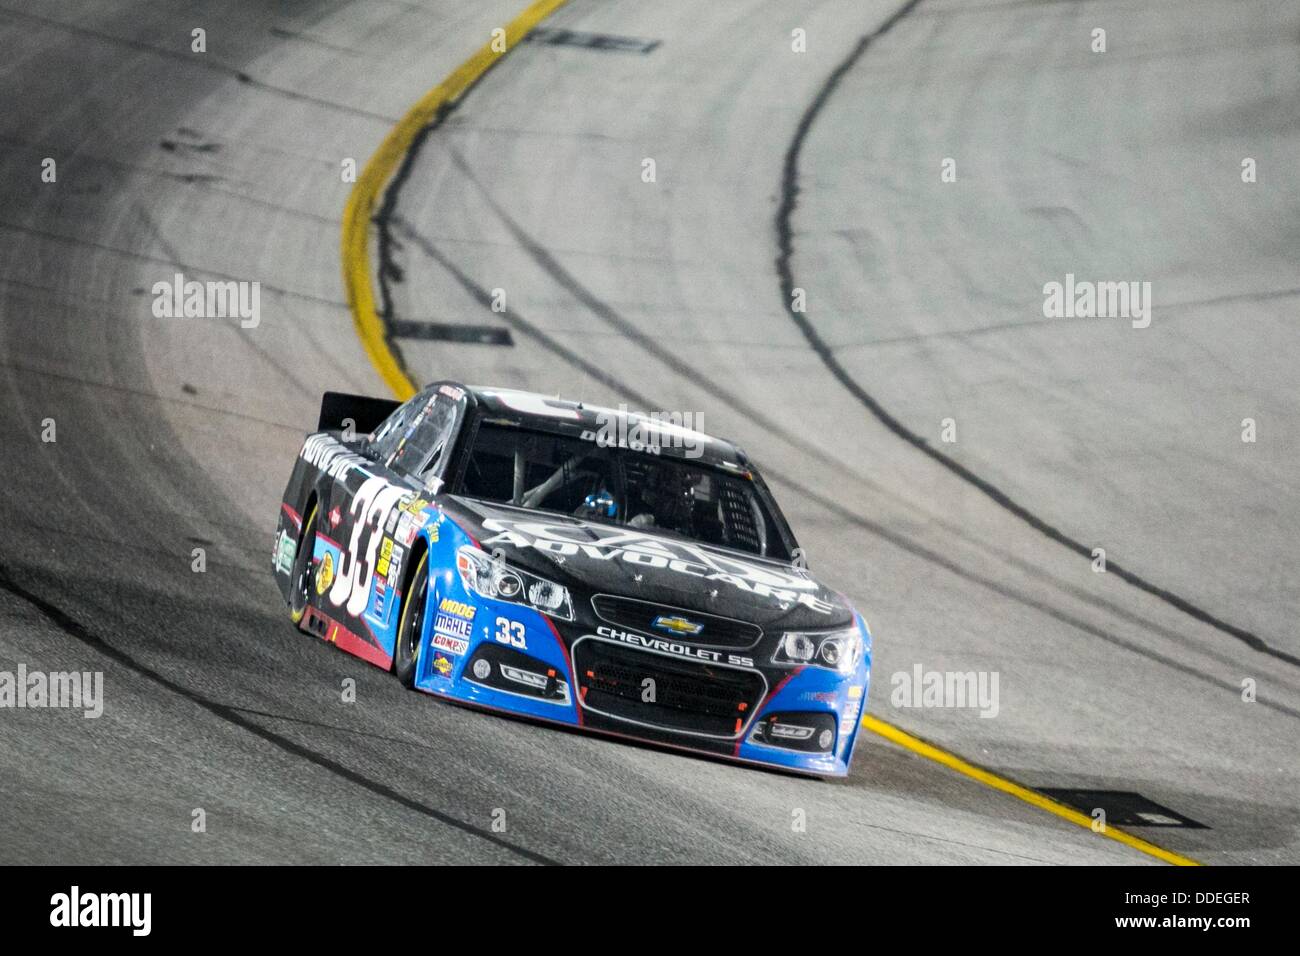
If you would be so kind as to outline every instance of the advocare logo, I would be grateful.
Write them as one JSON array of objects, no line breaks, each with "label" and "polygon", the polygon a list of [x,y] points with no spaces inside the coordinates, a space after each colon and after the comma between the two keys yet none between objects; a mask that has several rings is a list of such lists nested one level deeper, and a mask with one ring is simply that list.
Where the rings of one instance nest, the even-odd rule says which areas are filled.
[{"label": "advocare logo", "polygon": [[804,573],[792,573],[773,567],[762,566],[717,553],[697,545],[667,540],[632,531],[600,527],[489,518],[482,523],[486,531],[496,533],[482,541],[484,547],[508,545],[518,548],[530,548],[556,556],[586,558],[592,561],[620,561],[640,567],[664,569],[705,581],[726,583],[744,592],[771,599],[784,605],[797,603],[823,614],[832,612],[835,606],[817,597],[819,585]]}]

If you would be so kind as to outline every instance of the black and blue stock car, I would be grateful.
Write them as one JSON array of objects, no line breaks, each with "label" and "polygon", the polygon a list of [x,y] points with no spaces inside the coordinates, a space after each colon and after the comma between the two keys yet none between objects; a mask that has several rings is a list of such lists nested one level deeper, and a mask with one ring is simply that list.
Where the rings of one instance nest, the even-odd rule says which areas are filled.
[{"label": "black and blue stock car", "polygon": [[871,640],[865,621],[842,596],[820,585],[803,566],[789,526],[752,463],[738,447],[665,420],[528,393],[439,382],[404,403],[326,393],[318,431],[306,437],[284,494],[272,558],[277,582],[299,627],[396,674],[406,686],[480,707],[809,774],[838,777],[848,770],[868,687]]}]

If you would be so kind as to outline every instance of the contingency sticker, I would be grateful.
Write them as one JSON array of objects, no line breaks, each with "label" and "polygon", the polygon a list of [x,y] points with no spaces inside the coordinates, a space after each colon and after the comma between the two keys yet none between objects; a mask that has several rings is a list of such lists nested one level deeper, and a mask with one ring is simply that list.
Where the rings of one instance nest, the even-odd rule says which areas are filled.
[{"label": "contingency sticker", "polygon": [[275,569],[280,573],[288,574],[291,570],[296,554],[296,540],[285,531],[281,531],[275,550],[274,561]]}]

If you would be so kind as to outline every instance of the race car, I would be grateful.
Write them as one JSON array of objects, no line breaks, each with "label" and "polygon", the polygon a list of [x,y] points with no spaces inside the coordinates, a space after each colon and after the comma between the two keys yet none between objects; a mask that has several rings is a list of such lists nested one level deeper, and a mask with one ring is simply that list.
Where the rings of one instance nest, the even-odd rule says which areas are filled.
[{"label": "race car", "polygon": [[816,776],[847,774],[868,689],[872,640],[866,623],[843,596],[819,584],[807,569],[788,524],[752,462],[739,447],[657,413],[644,415],[510,389],[476,388],[445,381],[430,385],[405,403],[326,392],[316,432],[306,436],[284,492],[273,550],[274,577],[298,627],[395,674],[405,686],[480,708]]}]

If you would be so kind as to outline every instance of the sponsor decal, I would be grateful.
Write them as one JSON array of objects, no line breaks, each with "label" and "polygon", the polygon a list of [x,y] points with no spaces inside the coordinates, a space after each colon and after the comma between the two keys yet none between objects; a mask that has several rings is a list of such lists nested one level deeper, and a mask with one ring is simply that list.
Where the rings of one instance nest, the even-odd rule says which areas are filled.
[{"label": "sponsor decal", "polygon": [[444,613],[438,613],[435,623],[435,632],[447,634],[468,640],[472,632],[472,626],[470,622]]},{"label": "sponsor decal", "polygon": [[[580,434],[580,438],[587,441],[592,441],[601,447],[612,446],[622,447],[631,450],[659,456],[661,452],[660,446],[656,443],[644,441],[637,437],[628,437],[626,425],[621,436],[616,434],[608,434],[606,426],[602,426],[601,431],[589,430],[583,430]],[[640,423],[633,423],[632,430],[634,434],[640,434]]]},{"label": "sponsor decal", "polygon": [[653,627],[679,635],[692,636],[698,635],[703,629],[703,624],[680,617],[674,616],[661,616],[654,618]]},{"label": "sponsor decal", "polygon": [[394,540],[401,545],[408,547],[413,543],[419,532],[427,522],[427,516],[421,514],[417,515],[406,512],[401,512],[394,534]]},{"label": "sponsor decal", "polygon": [[316,590],[318,595],[324,595],[330,588],[334,580],[334,562],[332,553],[326,552],[321,561],[316,574]]},{"label": "sponsor decal", "polygon": [[370,463],[367,459],[350,451],[344,446],[329,435],[314,435],[306,440],[300,453],[301,458],[331,478],[340,479],[348,472],[355,469],[369,475],[368,467]]},{"label": "sponsor decal", "polygon": [[379,549],[379,556],[376,566],[376,573],[383,577],[387,577],[393,552],[394,541],[390,538],[384,538]]},{"label": "sponsor decal", "polygon": [[730,664],[735,666],[754,667],[753,657],[744,656],[699,648],[665,640],[660,638],[646,636],[602,625],[596,628],[597,635],[629,645],[709,662]]},{"label": "sponsor decal", "polygon": [[394,545],[389,563],[389,568],[388,579],[390,586],[396,589],[400,587],[400,576],[404,553],[404,549]]},{"label": "sponsor decal", "polygon": [[377,617],[382,619],[385,614],[388,588],[386,580],[382,577],[376,576],[374,585],[373,614]]},{"label": "sponsor decal", "polygon": [[859,699],[862,697],[864,689],[862,685],[853,685],[848,690],[848,699],[853,700]]},{"label": "sponsor decal", "polygon": [[443,598],[440,603],[439,610],[447,614],[455,616],[467,621],[472,622],[475,616],[476,608],[470,604],[449,598]]},{"label": "sponsor decal", "polygon": [[484,521],[484,528],[497,534],[483,540],[483,546],[507,545],[538,550],[553,556],[572,557],[581,556],[593,561],[618,561],[636,566],[661,568],[709,582],[723,582],[737,589],[783,604],[797,603],[819,613],[830,614],[836,606],[816,596],[820,586],[808,576],[778,568],[762,566],[727,555],[718,554],[699,545],[666,540],[634,531],[590,525],[575,525],[490,518]]},{"label": "sponsor decal", "polygon": [[861,700],[850,700],[845,704],[841,713],[841,719],[839,729],[840,736],[844,737],[852,732],[856,724],[861,711]]},{"label": "sponsor decal", "polygon": [[296,541],[285,531],[281,531],[277,543],[274,555],[275,568],[278,572],[286,574],[290,573],[296,554]]},{"label": "sponsor decal", "polygon": [[822,703],[832,703],[838,698],[838,693],[833,691],[818,691],[816,692],[806,692],[800,695],[800,699]]},{"label": "sponsor decal", "polygon": [[469,641],[443,633],[435,633],[431,642],[434,648],[457,657],[462,656],[468,649]]},{"label": "sponsor decal", "polygon": [[328,517],[331,527],[333,528],[337,527],[342,518],[340,507],[336,506],[328,512]]},{"label": "sponsor decal", "polygon": [[399,512],[396,510],[390,512],[385,525],[385,530],[388,535],[392,535],[399,516]]},{"label": "sponsor decal", "polygon": [[439,393],[450,398],[454,401],[458,401],[462,399],[464,395],[463,390],[457,387],[448,385],[442,385],[438,388]]},{"label": "sponsor decal", "polygon": [[446,655],[441,652],[436,652],[433,664],[434,669],[443,677],[449,677],[453,669],[453,663]]}]

